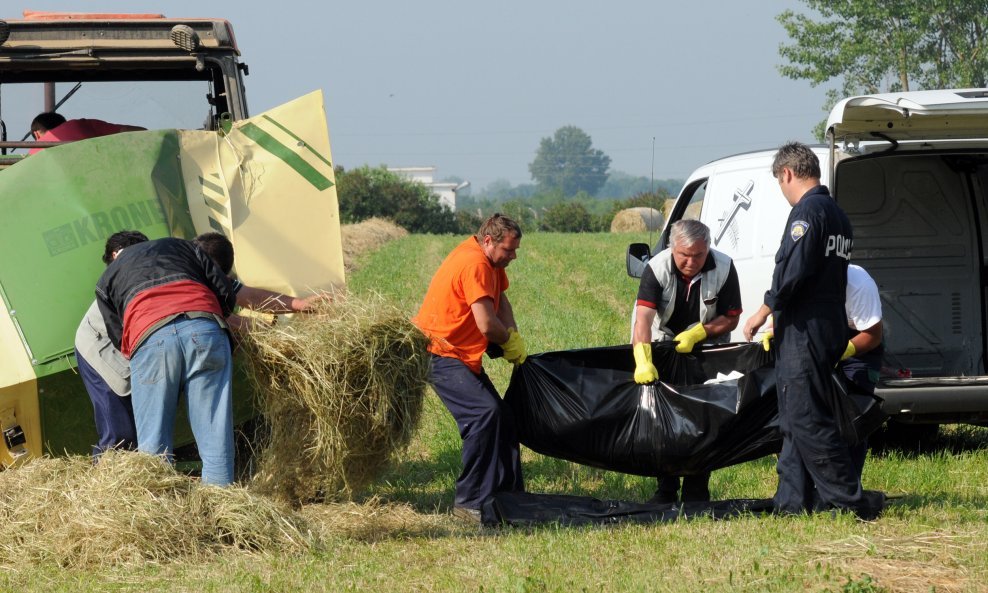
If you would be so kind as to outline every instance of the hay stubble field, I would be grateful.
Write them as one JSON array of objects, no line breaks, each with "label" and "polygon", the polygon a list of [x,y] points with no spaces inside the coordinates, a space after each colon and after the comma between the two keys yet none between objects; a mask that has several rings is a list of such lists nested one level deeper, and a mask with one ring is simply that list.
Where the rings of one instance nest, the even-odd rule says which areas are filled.
[{"label": "hay stubble field", "polygon": [[[878,522],[862,523],[849,516],[751,517],[722,521],[704,519],[657,525],[591,528],[479,529],[451,517],[453,481],[459,470],[459,439],[453,422],[434,394],[427,394],[420,427],[400,461],[352,503],[309,505],[300,514],[320,528],[318,543],[303,551],[230,552],[198,563],[149,563],[84,570],[59,568],[57,562],[7,567],[0,575],[0,590],[45,591],[843,591],[852,592],[903,591],[974,592],[988,589],[988,428],[948,427],[932,448],[921,452],[887,451],[869,457],[864,478],[866,487],[902,495]],[[627,341],[629,314],[637,283],[624,274],[623,252],[628,243],[648,236],[600,234],[532,234],[524,236],[518,258],[509,269],[511,301],[530,352],[608,345]],[[353,292],[375,291],[410,315],[417,307],[432,274],[446,253],[462,238],[409,235],[359,257],[347,283]],[[634,500],[648,498],[655,480],[583,467],[524,451],[523,461],[528,490]],[[714,472],[711,491],[716,498],[769,497],[775,488],[774,461],[768,458]],[[510,375],[510,364],[488,360],[484,365],[502,391]]]}]

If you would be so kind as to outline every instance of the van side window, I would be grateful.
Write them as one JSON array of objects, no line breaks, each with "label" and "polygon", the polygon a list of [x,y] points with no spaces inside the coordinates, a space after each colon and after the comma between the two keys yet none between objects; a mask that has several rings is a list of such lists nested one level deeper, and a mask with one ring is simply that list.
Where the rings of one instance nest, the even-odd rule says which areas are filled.
[{"label": "van side window", "polygon": [[691,219],[700,220],[705,196],[707,188],[707,179],[702,179],[695,182],[683,190],[681,197],[677,205],[677,211],[673,213],[672,220],[687,219]]}]

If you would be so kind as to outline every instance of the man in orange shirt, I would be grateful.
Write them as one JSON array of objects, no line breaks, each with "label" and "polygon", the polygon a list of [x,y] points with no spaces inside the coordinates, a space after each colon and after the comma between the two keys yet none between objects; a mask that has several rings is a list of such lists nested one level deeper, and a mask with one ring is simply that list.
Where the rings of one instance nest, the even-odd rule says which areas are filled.
[{"label": "man in orange shirt", "polygon": [[519,446],[511,414],[482,367],[482,357],[489,346],[499,345],[505,359],[517,365],[523,363],[527,355],[524,343],[518,332],[511,305],[505,293],[509,285],[505,269],[516,256],[522,233],[516,221],[500,214],[494,214],[482,224],[476,235],[465,240],[448,255],[433,277],[419,312],[411,321],[431,339],[429,349],[432,354],[431,381],[436,392],[456,421],[463,442],[462,455],[463,469],[456,482],[454,515],[479,522],[481,503],[496,491],[523,491]]}]

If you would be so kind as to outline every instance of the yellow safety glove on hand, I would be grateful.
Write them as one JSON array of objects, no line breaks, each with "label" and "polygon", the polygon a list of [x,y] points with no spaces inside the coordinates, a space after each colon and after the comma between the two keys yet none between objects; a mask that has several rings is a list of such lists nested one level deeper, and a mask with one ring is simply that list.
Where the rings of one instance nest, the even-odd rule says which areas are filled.
[{"label": "yellow safety glove on hand", "polygon": [[839,360],[843,361],[855,355],[857,351],[855,347],[851,341],[848,341],[848,344],[843,354]]},{"label": "yellow safety glove on hand", "polygon": [[771,344],[774,337],[774,332],[765,332],[761,340],[762,346],[765,352],[769,352],[771,348]]},{"label": "yellow safety glove on hand", "polygon": [[698,323],[691,328],[680,333],[674,337],[674,341],[678,342],[675,348],[676,352],[681,353],[690,353],[696,344],[701,342],[707,337],[707,333],[702,323]]},{"label": "yellow safety glove on hand", "polygon": [[652,383],[658,380],[658,373],[656,368],[652,362],[651,347],[650,343],[638,343],[633,345],[633,350],[636,366],[634,377],[635,382],[639,384],[645,384]]},{"label": "yellow safety glove on hand", "polygon": [[504,353],[504,358],[508,361],[514,364],[519,365],[523,363],[527,357],[527,352],[525,344],[520,335],[515,328],[508,328],[508,339],[505,343],[501,345]]}]

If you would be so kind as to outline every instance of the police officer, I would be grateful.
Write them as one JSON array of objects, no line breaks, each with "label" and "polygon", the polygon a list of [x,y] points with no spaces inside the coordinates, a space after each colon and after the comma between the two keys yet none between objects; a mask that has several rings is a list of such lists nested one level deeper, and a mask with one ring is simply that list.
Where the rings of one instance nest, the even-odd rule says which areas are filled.
[{"label": "police officer", "polygon": [[[690,353],[697,343],[707,341],[718,342],[727,341],[730,332],[737,327],[742,310],[738,274],[730,257],[710,248],[710,230],[701,221],[684,219],[672,224],[670,230],[670,247],[651,258],[642,276],[637,299],[632,342],[636,364],[635,381],[643,384],[657,380],[658,374],[651,357],[651,341],[675,340],[677,353]],[[683,477],[681,502],[710,501],[709,484],[710,472]],[[676,476],[661,476],[658,488],[650,502],[665,504],[679,502],[680,479]]]},{"label": "police officer", "polygon": [[[841,439],[833,412],[825,401],[832,371],[847,348],[849,336],[845,307],[848,262],[852,244],[852,230],[848,218],[820,183],[819,160],[810,148],[792,141],[780,148],[773,162],[772,171],[792,208],[778,252],[770,290],[766,292],[764,303],[745,325],[744,334],[749,341],[770,315],[774,315],[779,414],[783,443],[777,466],[779,481],[774,500],[775,510],[785,513],[811,512],[821,507],[854,511],[861,518],[874,518],[881,509],[881,502],[864,495],[847,445]],[[821,506],[814,505],[814,490]]]}]

